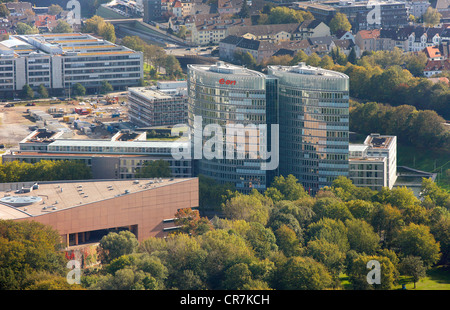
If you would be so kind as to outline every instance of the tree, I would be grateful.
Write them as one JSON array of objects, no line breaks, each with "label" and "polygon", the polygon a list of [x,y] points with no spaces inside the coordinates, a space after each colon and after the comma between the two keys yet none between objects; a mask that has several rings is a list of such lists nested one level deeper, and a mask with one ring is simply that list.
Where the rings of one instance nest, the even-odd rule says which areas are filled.
[{"label": "tree", "polygon": [[306,65],[309,65],[315,67],[319,66],[321,59],[316,53],[312,53],[308,58],[306,61]]},{"label": "tree", "polygon": [[275,271],[273,287],[278,290],[322,290],[332,287],[332,277],[323,264],[316,261],[310,257],[304,257],[294,256],[296,257],[291,257],[279,263]]},{"label": "tree", "polygon": [[109,23],[104,23],[100,28],[98,34],[104,38],[102,39],[104,39],[110,42],[115,43],[116,39],[115,29],[113,24]]},{"label": "tree", "polygon": [[252,250],[248,247],[244,238],[236,234],[230,233],[224,230],[212,230],[200,236],[200,240],[201,248],[205,250],[207,254],[202,264],[202,269],[206,274],[206,281],[211,289],[217,289],[222,287],[222,283],[227,269],[232,266],[239,263],[244,263],[249,264],[255,260]]},{"label": "tree", "polygon": [[348,219],[352,219],[353,216],[348,209],[345,203],[336,198],[328,197],[324,197],[322,198],[318,198],[312,208],[312,209],[315,214],[317,219],[323,218],[327,218],[339,220],[344,221]]},{"label": "tree", "polygon": [[293,175],[289,175],[285,178],[284,176],[275,176],[270,186],[277,189],[283,196],[283,200],[289,200],[293,201],[307,196],[307,194],[303,187]]},{"label": "tree", "polygon": [[326,55],[324,56],[323,56],[319,64],[319,67],[326,69],[331,69],[334,65],[333,59],[330,56]]},{"label": "tree", "polygon": [[306,62],[308,58],[308,56],[303,50],[299,50],[294,56],[292,60],[291,65],[296,65],[301,62]]},{"label": "tree", "polygon": [[37,91],[39,94],[41,98],[48,98],[49,95],[48,92],[47,88],[43,85],[45,84],[40,84]]},{"label": "tree", "polygon": [[83,32],[92,33],[94,33],[103,37],[104,39],[113,43],[115,42],[116,38],[114,26],[110,23],[105,22],[105,21],[102,17],[95,15],[94,16],[88,19],[84,22],[83,28]]},{"label": "tree", "polygon": [[77,83],[72,87],[72,91],[73,95],[78,96],[84,96],[86,94],[86,90],[84,86],[80,83]]},{"label": "tree", "polygon": [[100,88],[100,92],[101,94],[105,94],[109,92],[112,92],[114,90],[112,85],[107,81],[102,81],[101,84]]},{"label": "tree", "polygon": [[179,62],[174,55],[168,55],[167,57],[166,55],[165,66],[166,74],[171,77],[174,78],[178,77],[182,75],[182,70]]},{"label": "tree", "polygon": [[135,252],[139,244],[137,240],[135,235],[129,231],[120,231],[119,233],[111,232],[103,237],[102,238],[99,243],[99,250],[101,254],[101,259],[103,263],[108,263],[117,258],[123,255],[131,254]]},{"label": "tree", "polygon": [[426,269],[420,257],[412,256],[408,256],[404,258],[400,264],[399,269],[400,273],[404,274],[405,275],[413,277],[414,289],[416,289],[416,282],[417,282],[422,278],[426,276]]},{"label": "tree", "polygon": [[259,196],[255,194],[246,195],[238,193],[238,194],[230,199],[224,204],[223,209],[224,215],[228,218],[236,220],[245,220],[251,222],[257,222],[265,225],[269,219],[270,206],[263,202]]},{"label": "tree", "polygon": [[32,27],[22,22],[18,22],[16,25],[16,30],[17,34],[23,35],[34,34],[38,33],[39,32],[37,28],[36,27]]},{"label": "tree", "polygon": [[356,64],[357,60],[357,57],[356,52],[354,47],[353,46],[347,58],[348,62],[350,62],[352,64]]},{"label": "tree", "polygon": [[48,7],[48,14],[53,15],[57,15],[62,12],[63,12],[63,8],[59,5],[55,4],[53,4]]},{"label": "tree", "polygon": [[286,257],[296,256],[300,255],[302,250],[301,243],[294,230],[283,223],[275,232],[276,240],[279,250],[281,250]]},{"label": "tree", "polygon": [[402,229],[398,234],[395,243],[398,248],[400,253],[406,257],[408,255],[420,257],[427,268],[438,262],[440,255],[440,246],[433,236],[430,232],[430,228],[428,226],[411,223]]},{"label": "tree", "polygon": [[328,269],[335,279],[339,276],[340,272],[343,270],[345,258],[345,253],[341,251],[337,245],[330,243],[323,239],[319,239],[308,242],[306,249],[305,255],[312,257],[315,260],[323,264]]},{"label": "tree", "polygon": [[171,177],[171,171],[169,162],[162,159],[157,160],[149,161],[144,161],[144,162],[140,168],[136,171],[135,177],[138,178],[166,178]]},{"label": "tree", "polygon": [[1,3],[0,6],[0,17],[6,17],[10,15],[10,12],[7,7],[4,3]]},{"label": "tree", "polygon": [[27,84],[25,84],[22,89],[21,93],[21,97],[24,99],[30,99],[34,98],[34,92],[31,87]]},{"label": "tree", "polygon": [[351,25],[347,18],[345,14],[337,12],[335,15],[331,20],[329,24],[330,30],[332,34],[334,34],[339,31],[350,31],[351,29]]},{"label": "tree", "polygon": [[[360,289],[369,290],[374,289],[387,290],[391,289],[398,276],[398,272],[394,265],[388,257],[377,255],[358,255],[354,260],[347,271],[351,283],[354,289]],[[369,284],[367,280],[367,276],[370,271],[367,267],[368,261],[377,261],[380,265],[380,283]]]},{"label": "tree", "polygon": [[321,239],[333,244],[337,245],[342,252],[347,252],[350,248],[349,242],[347,234],[347,228],[343,222],[339,220],[335,220],[326,218],[323,218],[318,221],[313,223],[309,225],[307,229],[307,233],[308,241],[319,240]]},{"label": "tree", "polygon": [[0,220],[0,288],[4,290],[23,290],[34,285],[36,283],[31,279],[39,273],[48,271],[49,276],[60,279],[66,271],[65,266],[64,255],[61,251],[61,245],[59,233],[51,227],[34,221],[24,221]]},{"label": "tree", "polygon": [[347,233],[350,249],[354,250],[358,253],[364,253],[370,255],[374,255],[379,248],[380,244],[380,239],[378,235],[374,231],[371,225],[364,221],[359,219],[354,219],[345,221],[345,225],[347,228]]},{"label": "tree", "polygon": [[300,23],[306,20],[310,20],[314,19],[313,15],[309,12],[306,12],[285,7],[278,6],[273,8],[272,8],[268,14],[267,22],[270,24],[279,24],[296,23]]},{"label": "tree", "polygon": [[439,24],[440,20],[442,16],[438,11],[430,6],[429,6],[425,12],[422,17],[425,25],[428,27],[432,27],[438,24]]},{"label": "tree", "polygon": [[246,18],[250,17],[250,13],[249,8],[246,0],[242,1],[242,5],[240,10],[238,14],[238,17],[241,18]]},{"label": "tree", "polygon": [[180,226],[180,230],[181,232],[193,235],[199,235],[204,233],[212,229],[212,225],[208,219],[200,217],[199,210],[193,210],[189,208],[185,208],[179,210],[175,215],[175,220],[174,222],[176,226]]},{"label": "tree", "polygon": [[247,264],[239,263],[232,266],[225,271],[224,280],[222,284],[223,289],[230,290],[236,290],[243,289],[244,285],[249,284],[252,278],[252,275]]},{"label": "tree", "polygon": [[72,26],[65,21],[63,20],[59,20],[58,19],[57,26],[53,28],[52,32],[55,33],[72,33],[73,31]]}]

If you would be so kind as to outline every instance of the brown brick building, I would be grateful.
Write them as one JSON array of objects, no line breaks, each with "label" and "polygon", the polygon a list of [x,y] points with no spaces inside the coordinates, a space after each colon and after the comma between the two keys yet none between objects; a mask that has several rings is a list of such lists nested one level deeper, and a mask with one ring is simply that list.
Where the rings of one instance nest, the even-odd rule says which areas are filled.
[{"label": "brown brick building", "polygon": [[163,179],[72,181],[63,182],[23,183],[16,183],[0,184],[0,219],[10,219],[20,221],[35,221],[51,226],[60,232],[63,243],[70,246],[97,242],[101,237],[109,232],[126,229],[132,231],[140,242],[152,236],[163,237],[174,228],[173,217],[180,208],[193,208],[198,207],[198,178],[187,178],[185,179]]}]

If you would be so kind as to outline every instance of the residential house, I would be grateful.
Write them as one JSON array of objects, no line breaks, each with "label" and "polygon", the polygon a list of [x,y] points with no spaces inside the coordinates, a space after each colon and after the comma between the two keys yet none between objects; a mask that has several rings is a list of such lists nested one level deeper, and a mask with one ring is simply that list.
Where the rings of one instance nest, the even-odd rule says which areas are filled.
[{"label": "residential house", "polygon": [[217,12],[220,14],[236,14],[240,12],[242,6],[243,0],[218,0],[217,5]]},{"label": "residential house", "polygon": [[361,51],[361,52],[368,51],[374,51],[378,50],[377,47],[377,41],[380,36],[380,29],[375,29],[371,30],[359,30],[355,37],[355,42]]},{"label": "residential house", "polygon": [[178,1],[174,1],[171,6],[171,10],[174,15],[174,16],[178,17],[182,17],[182,4],[181,2],[177,0]]},{"label": "residential house", "polygon": [[335,33],[335,35],[338,40],[342,40],[346,39],[351,40],[355,43],[355,37],[351,31],[346,31],[340,30]]},{"label": "residential house", "polygon": [[251,24],[251,18],[241,19],[219,19],[215,19],[196,21],[194,20],[186,24],[187,29],[191,30],[191,34],[190,39],[192,44],[199,45],[217,44],[229,35],[229,30],[236,27],[238,28],[247,26]]},{"label": "residential house", "polygon": [[330,35],[330,28],[325,23],[314,20],[308,20],[301,23],[278,24],[258,25],[253,25],[246,27],[242,27],[230,29],[230,34],[256,40],[263,40],[271,42],[277,42],[289,40],[300,40],[312,37],[322,37]]},{"label": "residential house", "polygon": [[444,56],[441,52],[438,46],[431,46],[430,47],[426,47],[423,51],[429,60],[433,61],[436,60],[444,60]]},{"label": "residential house", "polygon": [[324,23],[324,22],[316,20],[305,20],[305,21],[301,23],[298,27],[292,34],[292,39],[296,40],[300,40],[305,39],[311,37],[319,37],[330,36],[331,34],[329,26]]},{"label": "residential house", "polygon": [[271,42],[278,42],[292,39],[292,33],[298,29],[299,25],[298,23],[291,23],[289,24],[279,24],[257,25],[251,25],[244,27],[231,27],[229,30],[229,34],[254,40],[259,40]]},{"label": "residential house", "polygon": [[331,44],[331,49],[337,48],[348,57],[352,50],[353,48],[358,59],[361,55],[361,51],[358,45],[355,44],[352,40],[348,39],[343,39],[339,40],[333,40]]},{"label": "residential house", "polygon": [[430,77],[443,71],[450,71],[450,62],[447,58],[446,60],[429,60],[426,65],[424,69],[424,74],[426,77]]},{"label": "residential house", "polygon": [[407,6],[409,14],[415,16],[413,17],[420,18],[425,13],[427,9],[430,5],[430,2],[426,0],[409,0],[405,3],[407,3]]}]

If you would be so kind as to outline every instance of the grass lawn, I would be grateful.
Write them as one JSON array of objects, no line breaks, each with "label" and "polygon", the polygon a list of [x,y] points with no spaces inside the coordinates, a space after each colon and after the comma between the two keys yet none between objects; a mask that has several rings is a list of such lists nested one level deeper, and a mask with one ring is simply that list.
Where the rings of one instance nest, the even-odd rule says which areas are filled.
[{"label": "grass lawn", "polygon": [[[439,266],[431,269],[427,272],[427,276],[416,283],[416,290],[450,290],[450,267]],[[401,290],[404,283],[407,290],[414,290],[414,285],[411,277],[404,276],[400,276],[400,278],[397,285],[393,287],[393,290]],[[352,288],[347,275],[341,274],[339,277],[343,290],[351,290]]]},{"label": "grass lawn", "polygon": [[405,166],[428,172],[433,172],[438,173],[437,184],[441,187],[449,191],[450,191],[450,182],[449,177],[446,177],[445,171],[450,168],[450,150],[439,150],[439,151],[427,149],[419,149],[415,147],[403,145],[399,143],[397,147],[397,166]]},{"label": "grass lawn", "polygon": [[[416,290],[450,290],[450,267],[439,266],[429,270],[426,277],[420,280],[416,284]],[[406,284],[406,289],[410,290],[414,290],[414,285],[411,277],[400,276],[399,284],[394,289],[402,289],[402,284]]]}]

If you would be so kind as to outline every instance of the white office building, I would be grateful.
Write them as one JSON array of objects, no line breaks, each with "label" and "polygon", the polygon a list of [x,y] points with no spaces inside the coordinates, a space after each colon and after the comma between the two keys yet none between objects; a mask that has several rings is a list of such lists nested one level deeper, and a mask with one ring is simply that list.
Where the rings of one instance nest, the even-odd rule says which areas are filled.
[{"label": "white office building", "polygon": [[372,134],[367,136],[363,144],[349,144],[349,177],[356,186],[366,186],[378,191],[383,187],[388,187],[392,189],[397,179],[397,137],[377,134]]},{"label": "white office building", "polygon": [[20,92],[26,84],[36,90],[42,83],[47,89],[60,90],[65,89],[68,95],[72,86],[78,83],[82,84],[87,90],[99,91],[103,81],[107,81],[117,90],[125,89],[130,86],[138,86],[143,76],[143,57],[142,52],[138,52],[86,34],[78,33],[60,34],[11,35],[8,40],[0,42],[0,92],[7,95],[11,92]]}]

